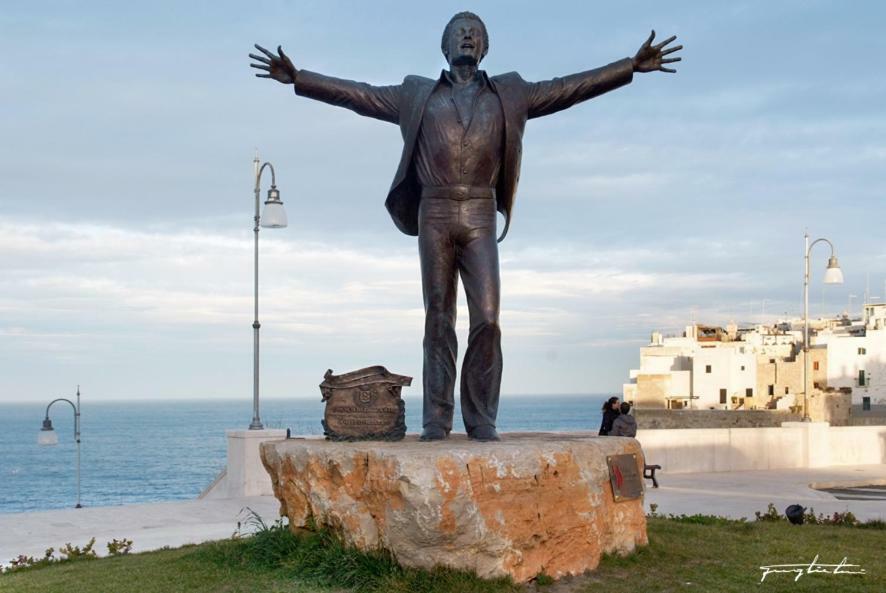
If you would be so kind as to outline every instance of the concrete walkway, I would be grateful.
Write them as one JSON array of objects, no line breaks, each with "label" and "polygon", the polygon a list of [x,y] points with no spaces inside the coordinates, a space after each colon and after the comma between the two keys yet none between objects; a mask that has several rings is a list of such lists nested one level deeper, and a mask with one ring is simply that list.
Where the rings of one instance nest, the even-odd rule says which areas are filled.
[{"label": "concrete walkway", "polygon": [[886,464],[853,466],[836,466],[824,468],[733,472],[669,474],[657,471],[660,487],[654,490],[648,480],[645,501],[647,512],[652,504],[658,505],[657,512],[661,514],[708,514],[753,520],[757,511],[765,512],[770,501],[781,514],[791,503],[813,508],[816,514],[851,511],[859,520],[886,519],[886,500],[841,500],[832,494],[810,488],[810,483],[820,487],[858,486],[865,484],[886,484]]},{"label": "concrete walkway", "polygon": [[[133,551],[145,551],[227,538],[234,533],[246,507],[253,509],[269,524],[278,518],[279,504],[273,496],[229,499],[199,500],[9,514],[0,514],[0,564],[4,565],[19,554],[42,556],[45,549],[70,543],[81,546],[95,536],[97,554],[107,554],[106,543],[114,538],[134,540]],[[658,473],[660,489],[647,488],[645,503],[648,512],[651,503],[658,505],[657,512],[664,514],[712,514],[753,520],[755,511],[764,511],[771,501],[781,513],[788,505],[796,503],[813,508],[817,514],[852,511],[860,520],[886,519],[886,500],[841,500],[829,493],[811,489],[810,484],[826,487],[856,486],[866,484],[886,484],[886,465],[876,465],[832,467],[813,469],[681,474]]]},{"label": "concrete walkway", "polygon": [[133,550],[138,552],[228,538],[236,531],[238,520],[245,518],[244,508],[248,507],[258,513],[268,525],[278,518],[279,503],[272,495],[232,499],[196,500],[76,509],[67,509],[26,513],[0,514],[0,565],[5,565],[20,554],[41,557],[49,546],[57,549],[67,543],[82,547],[92,536],[96,538],[95,550],[100,555],[107,555],[106,543],[113,539],[129,539],[133,541]]}]

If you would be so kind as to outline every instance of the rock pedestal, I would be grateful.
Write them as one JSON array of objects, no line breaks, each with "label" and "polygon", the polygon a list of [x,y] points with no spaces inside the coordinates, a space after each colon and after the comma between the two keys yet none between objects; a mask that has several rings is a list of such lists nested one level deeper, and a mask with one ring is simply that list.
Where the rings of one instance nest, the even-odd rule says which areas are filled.
[{"label": "rock pedestal", "polygon": [[456,435],[445,441],[425,443],[410,435],[397,443],[375,442],[339,443],[313,439],[295,439],[263,443],[260,456],[272,479],[274,492],[293,529],[303,528],[311,522],[338,532],[347,543],[363,550],[387,548],[402,565],[425,568],[439,565],[474,571],[481,577],[509,576],[521,583],[543,572],[555,578],[595,569],[603,553],[627,553],[648,542],[642,497],[615,503],[606,456],[634,453],[642,476],[643,455],[636,439],[557,433],[505,433],[500,443],[477,443]]}]

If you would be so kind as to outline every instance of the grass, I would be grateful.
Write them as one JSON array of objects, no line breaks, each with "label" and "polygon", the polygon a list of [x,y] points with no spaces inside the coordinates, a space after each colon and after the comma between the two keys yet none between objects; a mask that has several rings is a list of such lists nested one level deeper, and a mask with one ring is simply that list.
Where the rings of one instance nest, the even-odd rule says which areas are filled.
[{"label": "grass", "polygon": [[[483,581],[467,573],[441,569],[426,571],[401,568],[385,553],[365,554],[346,549],[326,533],[296,536],[283,529],[266,529],[249,538],[226,540],[169,550],[57,564],[0,575],[0,590],[4,593],[48,592],[95,593],[103,592],[175,593],[325,593],[346,591],[360,593],[552,593],[712,591],[720,593],[756,591],[777,592],[839,591],[843,593],[886,591],[886,578],[881,565],[886,544],[886,531],[826,525],[792,526],[785,522],[739,522],[699,516],[679,518],[650,517],[648,525],[650,545],[627,557],[605,557],[595,573],[554,582],[541,577],[536,584],[517,586],[505,580]],[[761,565],[809,562],[818,554],[822,563],[837,563],[844,557],[867,570],[868,575],[805,575],[794,583],[792,575],[772,574],[760,585]]]}]

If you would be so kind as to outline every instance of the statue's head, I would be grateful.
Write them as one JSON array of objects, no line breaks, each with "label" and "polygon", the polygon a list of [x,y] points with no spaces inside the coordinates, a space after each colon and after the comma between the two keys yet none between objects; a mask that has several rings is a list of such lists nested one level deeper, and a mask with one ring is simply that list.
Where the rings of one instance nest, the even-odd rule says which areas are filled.
[{"label": "statue's head", "polygon": [[441,42],[441,48],[444,55],[450,65],[472,64],[479,64],[486,54],[489,46],[489,39],[485,25],[478,15],[466,11],[455,14],[450,20],[444,30]]}]

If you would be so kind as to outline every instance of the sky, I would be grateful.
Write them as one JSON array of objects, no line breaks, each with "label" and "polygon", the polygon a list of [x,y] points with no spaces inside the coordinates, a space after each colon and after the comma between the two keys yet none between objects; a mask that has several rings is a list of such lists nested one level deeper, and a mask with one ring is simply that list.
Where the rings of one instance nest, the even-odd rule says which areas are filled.
[{"label": "sky", "polygon": [[[0,401],[46,401],[81,388],[85,399],[252,397],[252,160],[256,152],[273,163],[291,226],[261,233],[262,398],[316,397],[326,368],[341,373],[377,363],[416,379],[406,394],[420,394],[423,314],[416,239],[397,232],[383,205],[402,148],[398,127],[294,95],[290,87],[254,77],[247,57],[254,43],[283,46],[298,68],[379,84],[397,84],[407,73],[436,77],[445,64],[439,49],[440,32],[454,12],[470,9],[486,20],[491,51],[481,66],[491,74],[517,70],[526,80],[541,80],[597,67],[633,55],[652,29],[685,45],[677,74],[636,74],[631,85],[527,125],[521,177],[510,232],[501,246],[504,395],[619,392],[654,329],[676,334],[692,320],[709,324],[756,323],[802,313],[803,231],[833,241],[847,282],[839,287],[820,284],[829,253],[824,244],[813,251],[812,315],[859,312],[864,295],[883,299],[886,288],[886,79],[880,74],[886,55],[886,6],[879,2],[771,1],[733,2],[433,2],[294,1],[290,2],[22,2],[3,6],[0,24]],[[459,306],[460,355],[466,346],[467,312],[463,294]]]}]

